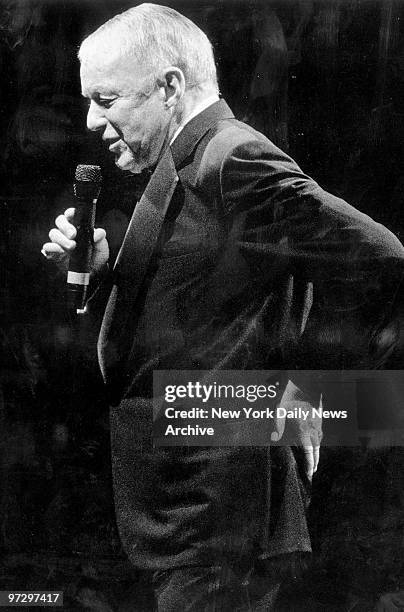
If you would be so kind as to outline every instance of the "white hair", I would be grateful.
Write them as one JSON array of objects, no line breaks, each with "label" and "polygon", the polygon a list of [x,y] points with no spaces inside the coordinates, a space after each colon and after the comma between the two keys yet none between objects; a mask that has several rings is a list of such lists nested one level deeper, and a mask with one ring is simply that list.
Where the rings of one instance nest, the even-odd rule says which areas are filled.
[{"label": "white hair", "polygon": [[127,57],[133,59],[154,77],[164,68],[174,66],[181,69],[185,77],[186,89],[209,87],[218,92],[216,67],[211,43],[205,33],[190,20],[170,7],[145,3],[128,10],[110,19],[83,41],[79,51],[79,60],[84,63],[89,56],[112,57],[114,50],[119,57]]}]

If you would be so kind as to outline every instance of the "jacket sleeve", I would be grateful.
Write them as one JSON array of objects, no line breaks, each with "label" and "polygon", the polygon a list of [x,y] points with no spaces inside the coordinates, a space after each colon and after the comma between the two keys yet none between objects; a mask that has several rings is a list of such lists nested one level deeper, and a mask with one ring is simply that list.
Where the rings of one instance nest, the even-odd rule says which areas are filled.
[{"label": "jacket sleeve", "polygon": [[404,279],[404,249],[398,239],[388,230],[342,200],[328,193],[301,171],[294,161],[263,137],[252,137],[247,130],[233,137],[233,146],[222,158],[220,183],[224,214],[230,226],[238,229],[231,234],[244,260],[267,291],[289,291],[289,305],[297,300],[299,293],[305,295],[298,322],[289,319],[289,329],[295,327],[297,336],[294,343],[296,368],[306,369],[370,368],[383,366],[400,341],[402,294],[399,289]]},{"label": "jacket sleeve", "polygon": [[300,409],[310,416],[276,423],[281,444],[318,445],[322,439],[321,418],[312,416],[321,405],[321,387],[299,375],[299,370],[344,369],[368,369],[389,367],[393,354],[402,354],[403,331],[402,302],[404,271],[404,249],[398,239],[388,230],[342,200],[328,193],[301,171],[294,161],[266,140],[258,136],[240,143],[235,136],[234,146],[222,159],[220,184],[224,215],[228,222],[230,235],[237,243],[237,250],[266,292],[278,292],[280,306],[290,310],[284,321],[286,341],[292,358],[289,362],[293,368],[281,402],[285,409]]}]

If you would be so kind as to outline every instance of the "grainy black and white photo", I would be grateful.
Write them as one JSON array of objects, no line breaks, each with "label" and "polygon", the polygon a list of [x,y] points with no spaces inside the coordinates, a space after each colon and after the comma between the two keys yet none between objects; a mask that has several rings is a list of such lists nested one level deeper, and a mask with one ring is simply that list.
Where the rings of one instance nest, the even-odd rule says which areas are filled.
[{"label": "grainy black and white photo", "polygon": [[404,607],[404,5],[400,0],[170,0],[144,3],[133,0],[0,0],[0,173],[0,609],[58,607],[69,612],[401,612]]}]

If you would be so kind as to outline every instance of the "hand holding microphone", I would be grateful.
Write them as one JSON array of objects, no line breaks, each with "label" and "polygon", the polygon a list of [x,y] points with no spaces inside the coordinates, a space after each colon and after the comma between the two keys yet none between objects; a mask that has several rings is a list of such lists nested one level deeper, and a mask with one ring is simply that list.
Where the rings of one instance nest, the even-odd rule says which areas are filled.
[{"label": "hand holding microphone", "polygon": [[94,229],[95,206],[100,189],[101,178],[99,166],[78,166],[76,172],[74,190],[77,201],[76,208],[69,208],[63,214],[58,216],[55,222],[56,227],[48,233],[51,241],[43,245],[42,252],[47,259],[53,261],[63,270],[68,272],[67,282],[69,295],[79,313],[84,307],[88,282],[91,274],[98,273],[105,267],[109,257],[109,250],[105,230],[98,228]]}]

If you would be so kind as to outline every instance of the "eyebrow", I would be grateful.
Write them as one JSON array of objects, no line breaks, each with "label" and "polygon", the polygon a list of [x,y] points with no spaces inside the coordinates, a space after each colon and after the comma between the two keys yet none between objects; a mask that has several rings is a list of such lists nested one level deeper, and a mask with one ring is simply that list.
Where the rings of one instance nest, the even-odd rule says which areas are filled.
[{"label": "eyebrow", "polygon": [[82,91],[81,94],[82,97],[88,100],[89,99],[96,101],[99,100],[111,100],[116,98],[117,96],[114,94],[101,94],[100,92],[96,91],[91,94],[87,94]]}]

